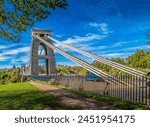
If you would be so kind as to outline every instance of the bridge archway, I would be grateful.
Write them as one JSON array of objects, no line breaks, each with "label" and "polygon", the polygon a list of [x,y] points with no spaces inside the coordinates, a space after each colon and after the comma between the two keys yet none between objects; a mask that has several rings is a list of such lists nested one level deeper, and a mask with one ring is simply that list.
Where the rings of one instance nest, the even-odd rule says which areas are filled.
[{"label": "bridge archway", "polygon": [[39,43],[38,52],[38,56],[47,56],[47,50],[45,45],[41,43],[40,45]]},{"label": "bridge archway", "polygon": [[49,43],[51,43],[49,39],[47,37],[50,33],[52,31],[46,30],[34,30],[34,28],[31,32],[32,38],[32,42],[30,56],[30,74],[35,75],[39,75],[40,71],[39,70],[39,60],[45,60],[46,72],[47,75],[54,74],[56,74],[55,60],[54,53],[53,49],[52,49],[48,47],[39,40],[32,35],[37,35],[43,39],[47,41],[49,41]]},{"label": "bridge archway", "polygon": [[47,75],[48,73],[48,60],[46,59],[39,59],[38,62],[38,67],[39,75]]}]

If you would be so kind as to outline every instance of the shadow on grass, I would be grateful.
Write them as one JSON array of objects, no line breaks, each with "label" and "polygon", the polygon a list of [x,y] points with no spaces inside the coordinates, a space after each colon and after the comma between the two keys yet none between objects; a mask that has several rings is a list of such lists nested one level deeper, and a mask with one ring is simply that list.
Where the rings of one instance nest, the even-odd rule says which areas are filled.
[{"label": "shadow on grass", "polygon": [[32,90],[28,92],[17,91],[9,92],[9,94],[5,91],[1,91],[0,94],[1,94],[0,99],[0,109],[3,110],[40,110],[45,109],[43,108],[50,105],[54,105],[55,104],[55,100],[51,97],[47,95],[41,91],[37,90]]}]

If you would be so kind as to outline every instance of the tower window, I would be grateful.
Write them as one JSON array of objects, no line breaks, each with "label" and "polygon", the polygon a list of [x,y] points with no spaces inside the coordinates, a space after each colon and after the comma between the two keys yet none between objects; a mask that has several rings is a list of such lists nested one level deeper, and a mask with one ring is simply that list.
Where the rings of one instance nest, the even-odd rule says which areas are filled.
[{"label": "tower window", "polygon": [[38,36],[43,37],[44,37],[44,34],[41,34]]}]

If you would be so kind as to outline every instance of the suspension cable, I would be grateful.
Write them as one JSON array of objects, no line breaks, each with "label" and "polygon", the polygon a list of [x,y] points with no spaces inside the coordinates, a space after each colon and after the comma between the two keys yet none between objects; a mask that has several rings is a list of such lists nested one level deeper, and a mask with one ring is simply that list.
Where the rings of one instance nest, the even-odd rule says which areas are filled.
[{"label": "suspension cable", "polygon": [[128,73],[132,75],[140,76],[147,75],[146,73],[132,68],[126,66],[118,63],[116,62],[114,62],[105,58],[98,56],[95,55],[90,53],[74,47],[67,44],[61,42],[49,36],[47,36],[48,38],[59,44],[60,44],[65,47],[75,51],[82,54],[86,56],[94,59],[104,64],[108,65],[117,69]]},{"label": "suspension cable", "polygon": [[41,41],[46,45],[54,50],[55,50],[67,58],[76,63],[82,67],[97,75],[98,76],[102,77],[105,81],[111,84],[114,83],[119,84],[120,82],[124,84],[125,84],[125,82],[116,80],[113,79],[113,77],[105,72],[104,72],[84,61],[74,56],[73,56],[66,52],[54,46],[48,42],[36,35],[34,36],[37,38]]}]

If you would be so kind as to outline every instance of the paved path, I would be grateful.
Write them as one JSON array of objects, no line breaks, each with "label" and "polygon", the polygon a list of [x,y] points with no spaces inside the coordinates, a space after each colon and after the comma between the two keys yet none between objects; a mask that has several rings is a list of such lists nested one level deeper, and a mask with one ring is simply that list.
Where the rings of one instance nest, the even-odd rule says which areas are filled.
[{"label": "paved path", "polygon": [[116,110],[120,109],[118,108],[113,105],[111,105],[105,102],[97,101],[93,99],[85,97],[83,97],[80,95],[74,94],[70,92],[57,88],[53,86],[50,86],[42,84],[43,83],[30,82],[30,84],[31,84],[45,92],[50,95],[54,97],[57,102],[58,103],[54,106],[52,107],[48,107],[44,109],[51,109],[49,110],[56,109],[64,109],[73,110],[71,109],[76,110],[74,109],[78,110],[83,109],[87,110],[85,109],[106,110]]}]

